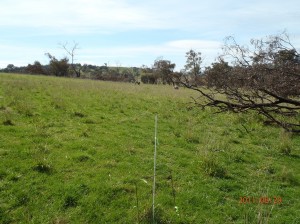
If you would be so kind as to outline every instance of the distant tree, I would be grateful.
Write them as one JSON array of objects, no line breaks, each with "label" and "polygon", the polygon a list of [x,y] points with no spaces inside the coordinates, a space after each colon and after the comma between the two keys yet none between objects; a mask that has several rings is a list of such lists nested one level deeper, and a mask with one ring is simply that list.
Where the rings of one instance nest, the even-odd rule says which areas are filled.
[{"label": "distant tree", "polygon": [[141,79],[142,83],[147,84],[157,84],[157,78],[152,74],[154,73],[150,73],[146,74],[143,74],[141,77]]},{"label": "distant tree", "polygon": [[8,64],[5,70],[7,72],[14,72],[16,69],[16,67],[12,64]]},{"label": "distant tree", "polygon": [[142,65],[140,69],[141,71],[141,82],[145,84],[157,84],[157,78],[153,73],[153,69],[145,65]]},{"label": "distant tree", "polygon": [[12,64],[8,64],[6,68],[2,69],[0,69],[1,72],[14,73],[26,73],[26,68],[25,66],[21,66],[19,67]]},{"label": "distant tree", "polygon": [[80,77],[81,75],[81,65],[79,64],[74,64],[75,59],[75,55],[76,51],[77,50],[79,49],[78,45],[79,45],[78,43],[74,43],[74,44],[69,50],[67,46],[69,44],[67,43],[64,44],[60,44],[61,46],[67,53],[71,58],[71,68],[74,73],[75,73],[76,77]]},{"label": "distant tree", "polygon": [[131,67],[130,71],[131,70],[130,74],[131,73],[135,78],[136,80],[140,75],[140,69],[136,67]]},{"label": "distant tree", "polygon": [[187,52],[186,53],[186,63],[183,72],[184,75],[186,76],[185,79],[188,79],[190,83],[192,83],[197,86],[198,85],[203,84],[202,77],[200,77],[201,73],[201,67],[202,61],[201,52],[196,52],[192,49]]},{"label": "distant tree", "polygon": [[201,73],[201,62],[202,64],[201,52],[196,52],[192,49],[186,53],[186,58],[185,73],[189,75],[191,75],[195,77],[199,76]]},{"label": "distant tree", "polygon": [[173,84],[173,72],[176,65],[175,63],[171,63],[171,61],[167,60],[159,59],[154,61],[153,70],[154,75],[156,78],[160,78],[163,84]]},{"label": "distant tree", "polygon": [[145,65],[142,65],[140,69],[142,74],[146,74],[151,73],[153,72],[152,68],[149,67]]},{"label": "distant tree", "polygon": [[222,87],[226,81],[227,78],[230,74],[232,70],[232,68],[228,63],[221,59],[220,58],[219,62],[212,63],[212,65],[206,68],[204,72],[205,77],[206,81],[206,84],[210,87],[222,88]]},{"label": "distant tree", "polygon": [[68,58],[64,58],[60,60],[57,59],[49,53],[46,53],[46,57],[47,55],[50,60],[49,65],[49,73],[50,75],[59,76],[68,76],[69,65],[68,61],[69,62]]},{"label": "distant tree", "polygon": [[281,50],[280,50],[275,54],[274,63],[277,66],[284,65],[286,66],[287,64],[291,65],[295,64],[299,64],[300,62],[300,57],[296,50],[294,49],[283,49]]},{"label": "distant tree", "polygon": [[30,74],[46,74],[46,72],[44,68],[39,61],[35,61],[33,65],[29,64],[26,68],[26,72]]}]

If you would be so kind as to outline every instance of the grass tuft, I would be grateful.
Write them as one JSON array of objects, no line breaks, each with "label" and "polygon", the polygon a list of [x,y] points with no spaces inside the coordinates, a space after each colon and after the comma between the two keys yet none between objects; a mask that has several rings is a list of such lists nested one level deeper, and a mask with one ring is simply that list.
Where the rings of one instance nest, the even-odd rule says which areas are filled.
[{"label": "grass tuft", "polygon": [[280,172],[279,179],[283,182],[281,183],[285,186],[298,186],[299,184],[299,182],[295,175],[293,171],[288,169],[284,166],[281,173]]},{"label": "grass tuft", "polygon": [[44,162],[40,162],[34,166],[33,169],[34,170],[41,173],[50,174],[53,172],[53,167],[50,165]]},{"label": "grass tuft", "polygon": [[[163,217],[164,212],[163,211],[160,207],[156,207],[155,210],[155,218],[154,223],[157,224],[164,224],[171,223]],[[145,210],[143,214],[141,216],[141,223],[149,224],[153,224],[153,213],[152,207],[150,208]]]},{"label": "grass tuft", "polygon": [[57,217],[50,223],[55,224],[66,224],[71,223],[66,219],[67,218]]},{"label": "grass tuft", "polygon": [[81,155],[77,157],[74,159],[80,162],[84,162],[93,159],[88,155]]},{"label": "grass tuft", "polygon": [[76,207],[78,203],[78,199],[76,197],[69,195],[67,196],[66,196],[64,200],[64,204],[63,206],[65,209],[73,207]]},{"label": "grass tuft", "polygon": [[285,155],[291,155],[292,151],[293,145],[292,146],[291,134],[286,132],[287,131],[283,131],[280,133],[279,140],[280,138],[280,143],[278,147],[279,147],[279,152]]},{"label": "grass tuft", "polygon": [[74,116],[76,117],[80,117],[81,118],[85,117],[85,114],[84,114],[80,112],[74,112]]},{"label": "grass tuft", "polygon": [[203,161],[202,167],[203,167],[204,172],[208,175],[212,177],[220,178],[224,178],[228,177],[227,172],[227,171],[223,165],[218,161],[216,157],[210,156],[206,156]]},{"label": "grass tuft", "polygon": [[3,125],[8,126],[14,126],[15,125],[13,121],[9,119],[4,121],[3,120]]}]

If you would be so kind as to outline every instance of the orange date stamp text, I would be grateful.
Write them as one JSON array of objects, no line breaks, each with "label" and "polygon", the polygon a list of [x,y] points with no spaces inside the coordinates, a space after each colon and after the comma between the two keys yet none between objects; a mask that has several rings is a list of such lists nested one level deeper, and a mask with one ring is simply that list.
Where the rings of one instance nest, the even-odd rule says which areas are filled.
[{"label": "orange date stamp text", "polygon": [[239,204],[271,204],[278,204],[276,205],[282,204],[283,201],[281,197],[277,196],[269,197],[270,196],[254,197],[242,196],[244,197],[240,197],[239,202]]}]

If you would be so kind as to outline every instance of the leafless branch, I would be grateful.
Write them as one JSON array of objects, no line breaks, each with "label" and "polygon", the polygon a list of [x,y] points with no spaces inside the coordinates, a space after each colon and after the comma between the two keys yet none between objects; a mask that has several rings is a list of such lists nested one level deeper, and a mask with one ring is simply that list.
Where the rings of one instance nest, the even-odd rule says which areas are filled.
[{"label": "leafless branch", "polygon": [[75,54],[76,52],[79,48],[79,44],[74,42],[74,44],[69,50],[68,46],[67,48],[68,44],[67,42],[63,44],[62,43],[58,44],[63,48],[61,49],[64,49],[71,58],[71,66],[73,71],[76,75],[76,77],[80,77],[80,69],[81,68],[77,69],[75,63],[74,65],[75,58]]}]

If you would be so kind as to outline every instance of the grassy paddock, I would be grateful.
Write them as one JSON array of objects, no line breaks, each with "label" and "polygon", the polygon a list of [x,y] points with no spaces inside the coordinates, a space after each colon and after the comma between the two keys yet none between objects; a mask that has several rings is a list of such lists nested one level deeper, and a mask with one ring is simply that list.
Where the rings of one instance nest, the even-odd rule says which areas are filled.
[{"label": "grassy paddock", "polygon": [[[262,125],[258,116],[253,114],[214,114],[208,109],[202,111],[197,108],[191,108],[190,97],[196,94],[184,88],[177,90],[167,86],[141,85],[48,77],[5,74],[0,75],[0,223],[151,223],[152,184],[154,137],[154,116],[158,113],[158,137],[156,215],[157,223],[295,223],[300,222],[299,212],[300,208],[300,137],[291,135],[276,127]],[[260,197],[270,197],[270,203],[259,203]],[[241,197],[247,197],[244,204],[239,203]]]}]

